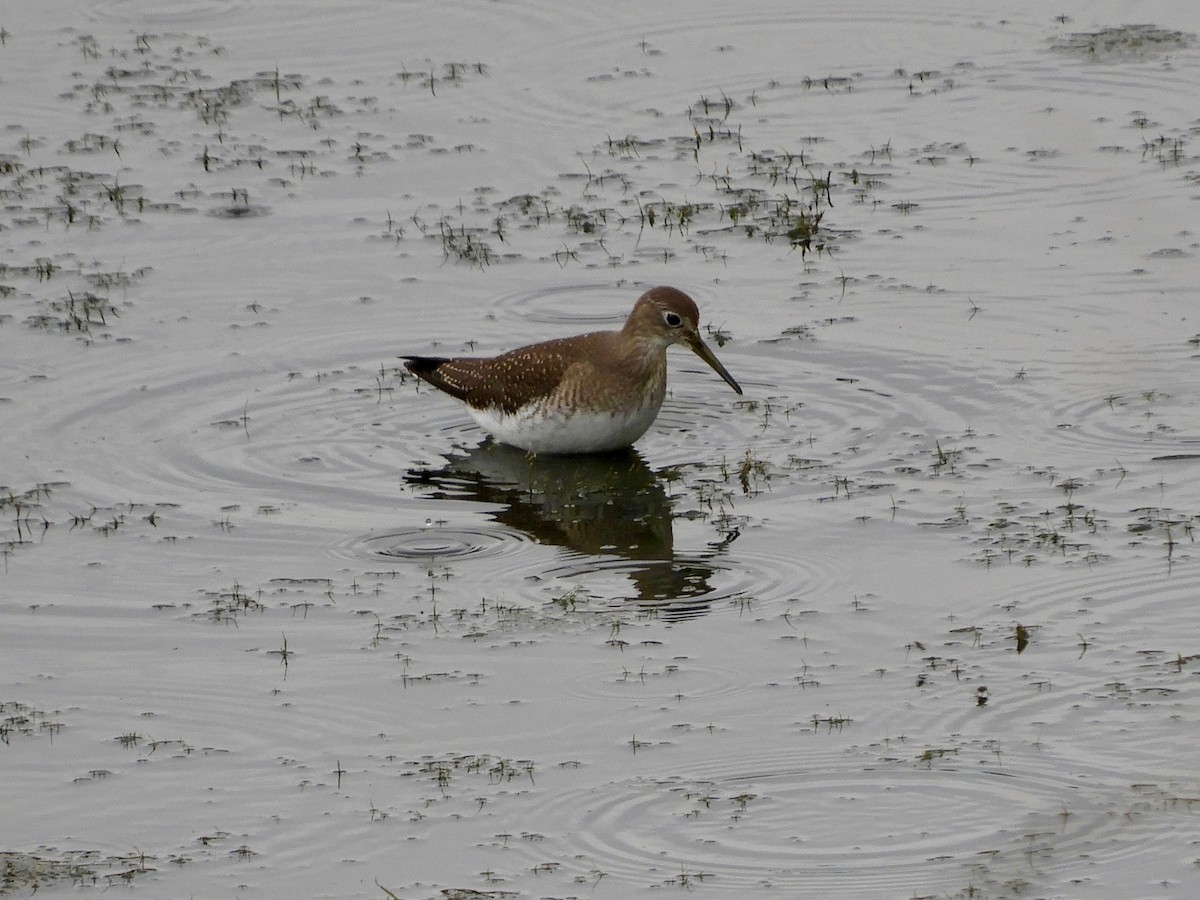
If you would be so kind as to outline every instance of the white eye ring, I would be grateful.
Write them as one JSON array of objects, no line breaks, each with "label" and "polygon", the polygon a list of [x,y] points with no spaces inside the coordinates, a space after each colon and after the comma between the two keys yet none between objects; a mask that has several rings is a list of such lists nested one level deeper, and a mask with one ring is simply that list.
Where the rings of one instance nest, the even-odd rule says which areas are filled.
[{"label": "white eye ring", "polygon": [[670,327],[675,328],[681,327],[683,323],[682,317],[677,313],[668,310],[663,312],[663,319]]}]

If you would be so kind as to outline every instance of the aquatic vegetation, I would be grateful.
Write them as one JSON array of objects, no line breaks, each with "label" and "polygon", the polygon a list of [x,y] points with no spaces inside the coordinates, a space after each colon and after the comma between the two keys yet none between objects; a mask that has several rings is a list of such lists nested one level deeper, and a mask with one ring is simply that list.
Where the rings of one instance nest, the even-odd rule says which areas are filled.
[{"label": "aquatic vegetation", "polygon": [[[684,25],[650,29],[616,9],[599,27],[578,10],[531,17],[491,4],[435,21],[408,4],[380,4],[369,24],[297,4],[283,30],[255,3],[132,27],[117,8],[68,24],[17,13],[0,30],[0,79],[13,101],[0,142],[0,343],[0,552],[5,563],[0,648],[10,683],[0,704],[0,751],[9,779],[1,893],[207,892],[446,897],[652,895],[666,888],[742,896],[1143,896],[1190,882],[1196,787],[1188,772],[1196,678],[1196,391],[1190,210],[1195,185],[1194,38],[1163,29],[1096,30],[1072,49],[1069,22],[938,3],[803,16],[783,5],[732,19],[722,5],[697,5]],[[418,402],[396,355],[435,335],[439,353],[487,353],[528,336],[608,327],[630,283],[687,282],[748,391],[724,401],[685,363],[659,421],[630,459],[556,469],[524,454],[501,459],[460,419]],[[141,814],[169,796],[170,821]]]},{"label": "aquatic vegetation", "polygon": [[44,735],[52,738],[63,730],[65,724],[57,714],[49,715],[45,712],[18,701],[0,701],[0,743],[7,745],[16,737],[34,738]]},{"label": "aquatic vegetation", "polygon": [[139,852],[122,855],[107,855],[95,850],[75,851],[58,851],[53,848],[45,848],[36,854],[17,851],[0,851],[0,896],[52,888],[57,884],[69,883],[72,888],[95,887],[106,889],[118,884],[129,885],[137,878],[157,872],[155,856]]},{"label": "aquatic vegetation", "polygon": [[1051,47],[1055,50],[1079,54],[1090,58],[1109,59],[1127,57],[1144,57],[1189,48],[1195,41],[1195,35],[1181,31],[1159,27],[1151,24],[1132,24],[1104,28],[1091,32],[1077,32],[1051,39]]},{"label": "aquatic vegetation", "polygon": [[[795,152],[748,149],[742,126],[723,125],[738,106],[726,95],[717,103],[703,97],[682,116],[691,125],[692,137],[626,135],[619,138],[608,136],[580,158],[586,174],[577,199],[563,198],[561,189],[553,185],[531,189],[501,201],[440,213],[438,231],[445,258],[483,267],[501,259],[483,238],[489,234],[510,247],[509,259],[520,259],[534,232],[549,230],[567,240],[548,255],[559,265],[590,265],[599,253],[611,268],[630,264],[644,241],[656,235],[724,256],[729,250],[703,246],[698,241],[735,233],[768,244],[782,243],[801,255],[829,253],[852,233],[832,228],[824,221],[833,204],[834,174],[805,149]],[[640,179],[627,167],[644,168],[649,162],[674,172],[678,181],[692,181],[693,187],[682,197],[651,190],[630,190]],[[851,194],[861,204],[880,186],[880,180],[852,171],[845,176]],[[403,232],[389,222],[385,233],[399,240]],[[580,176],[565,173],[559,181],[580,181]],[[665,248],[660,251],[669,260],[675,251]],[[490,190],[481,187],[475,191],[480,198]]]}]

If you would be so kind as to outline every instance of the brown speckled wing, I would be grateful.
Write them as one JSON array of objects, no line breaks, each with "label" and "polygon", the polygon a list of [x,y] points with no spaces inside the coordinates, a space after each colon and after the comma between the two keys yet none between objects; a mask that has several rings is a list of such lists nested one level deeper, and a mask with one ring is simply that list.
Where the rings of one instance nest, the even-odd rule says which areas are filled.
[{"label": "brown speckled wing", "polygon": [[550,394],[558,387],[570,366],[579,359],[581,339],[591,336],[579,336],[544,343],[511,351],[493,358],[464,358],[404,357],[406,366],[413,374],[437,388],[477,408],[496,408],[509,413]]}]

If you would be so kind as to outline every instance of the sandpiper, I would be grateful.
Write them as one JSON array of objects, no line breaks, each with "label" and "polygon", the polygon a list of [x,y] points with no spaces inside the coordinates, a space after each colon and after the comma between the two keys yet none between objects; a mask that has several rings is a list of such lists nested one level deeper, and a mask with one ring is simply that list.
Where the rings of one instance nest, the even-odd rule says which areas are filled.
[{"label": "sandpiper", "polygon": [[489,358],[403,357],[407,370],[442,391],[464,401],[472,418],[499,441],[536,453],[559,454],[595,453],[627,448],[647,431],[662,406],[667,380],[666,347],[683,343],[705,361],[740,395],[742,389],[700,337],[698,308],[691,298],[676,288],[661,286],[650,289],[639,297],[621,330],[596,332],[538,343]]}]

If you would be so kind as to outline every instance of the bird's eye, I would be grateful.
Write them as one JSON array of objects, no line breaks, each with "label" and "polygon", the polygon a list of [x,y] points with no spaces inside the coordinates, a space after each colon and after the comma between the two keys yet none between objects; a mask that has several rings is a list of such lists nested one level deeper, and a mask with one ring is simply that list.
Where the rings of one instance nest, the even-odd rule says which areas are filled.
[{"label": "bird's eye", "polygon": [[672,328],[679,328],[683,323],[682,317],[678,314],[672,311],[665,311],[663,314],[664,321]]}]

